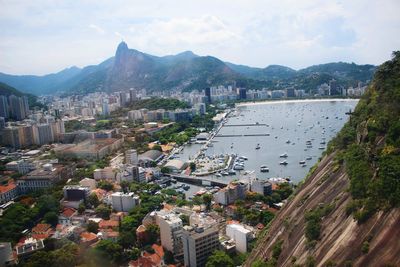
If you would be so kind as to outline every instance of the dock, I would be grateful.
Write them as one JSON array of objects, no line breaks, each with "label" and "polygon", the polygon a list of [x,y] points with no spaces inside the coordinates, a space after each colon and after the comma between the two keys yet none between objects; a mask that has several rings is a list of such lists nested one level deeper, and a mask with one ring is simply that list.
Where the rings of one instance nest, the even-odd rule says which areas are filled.
[{"label": "dock", "polygon": [[215,186],[224,187],[228,185],[230,183],[223,181],[217,181],[212,179],[196,177],[194,176],[190,176],[178,174],[165,174],[165,175],[175,179],[180,182],[196,185],[202,186],[205,185]]},{"label": "dock", "polygon": [[267,126],[267,124],[254,123],[252,124],[224,124],[224,127],[239,127],[254,126]]},{"label": "dock", "polygon": [[242,137],[259,136],[268,136],[271,134],[261,133],[259,134],[228,134],[230,135],[220,134],[219,134],[214,137]]}]

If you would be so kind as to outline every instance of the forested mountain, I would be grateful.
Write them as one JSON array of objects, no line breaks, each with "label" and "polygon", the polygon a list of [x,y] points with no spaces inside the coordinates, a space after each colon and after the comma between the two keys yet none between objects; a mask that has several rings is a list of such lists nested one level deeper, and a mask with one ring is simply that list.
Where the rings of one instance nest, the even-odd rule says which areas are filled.
[{"label": "forested mountain", "polygon": [[291,199],[282,209],[261,238],[244,266],[400,266],[400,260],[400,186],[400,52],[395,52],[393,58],[379,67],[370,86],[352,114],[349,121],[330,143],[326,154],[318,164],[311,170],[309,175]]},{"label": "forested mountain", "polygon": [[256,68],[224,62],[212,56],[199,56],[188,50],[180,54],[160,57],[148,54],[129,48],[125,42],[121,42],[118,46],[115,56],[108,59],[98,65],[88,66],[82,69],[75,67],[69,68],[57,73],[43,76],[23,75],[11,75],[0,73],[0,81],[11,85],[24,91],[38,95],[58,93],[71,94],[83,94],[96,91],[117,91],[132,88],[144,88],[150,90],[167,90],[180,89],[188,91],[195,89],[202,89],[208,86],[230,84],[237,81],[240,86],[245,86],[252,89],[257,89],[265,87],[276,89],[282,86],[295,86],[300,89],[309,90],[322,83],[335,79],[342,85],[356,85],[358,81],[366,82],[371,79],[376,67],[370,65],[359,65],[339,62],[313,66],[297,71],[287,67],[278,65],[271,65],[264,68]]},{"label": "forested mountain", "polygon": [[20,97],[23,96],[27,96],[28,98],[29,106],[32,107],[36,106],[39,107],[43,107],[43,105],[37,102],[37,97],[31,94],[23,93],[15,88],[8,85],[4,83],[0,82],[0,95],[8,97],[8,96],[13,95]]}]

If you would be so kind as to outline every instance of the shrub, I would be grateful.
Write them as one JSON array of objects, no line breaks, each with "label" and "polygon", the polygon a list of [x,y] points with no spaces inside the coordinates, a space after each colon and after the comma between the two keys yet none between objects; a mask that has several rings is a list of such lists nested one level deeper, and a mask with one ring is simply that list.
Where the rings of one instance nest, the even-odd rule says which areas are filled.
[{"label": "shrub", "polygon": [[367,241],[363,242],[361,250],[363,254],[367,254],[369,251],[369,243],[370,242]]}]

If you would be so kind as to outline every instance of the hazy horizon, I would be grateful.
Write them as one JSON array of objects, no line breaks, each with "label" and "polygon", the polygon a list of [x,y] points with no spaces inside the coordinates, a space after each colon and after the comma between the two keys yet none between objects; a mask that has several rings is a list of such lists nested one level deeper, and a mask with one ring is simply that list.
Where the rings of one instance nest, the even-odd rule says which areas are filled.
[{"label": "hazy horizon", "polygon": [[63,1],[54,2],[42,0],[33,2],[2,2],[0,13],[0,72],[11,74],[28,74],[41,75],[58,72],[72,66],[83,67],[99,63],[114,55],[118,43],[123,39],[129,47],[151,55],[162,56],[175,54],[189,50],[200,56],[210,55],[232,63],[263,68],[269,65],[283,65],[297,70],[312,65],[340,61],[359,64],[371,64],[378,65],[389,59],[392,51],[400,49],[400,18],[398,14],[400,10],[400,2],[394,0],[380,1],[338,1],[330,4],[325,1],[301,1],[293,3],[289,1],[228,1],[202,1],[202,4],[174,1],[155,1],[142,3],[138,1],[126,1],[100,2],[89,0],[82,3]]}]

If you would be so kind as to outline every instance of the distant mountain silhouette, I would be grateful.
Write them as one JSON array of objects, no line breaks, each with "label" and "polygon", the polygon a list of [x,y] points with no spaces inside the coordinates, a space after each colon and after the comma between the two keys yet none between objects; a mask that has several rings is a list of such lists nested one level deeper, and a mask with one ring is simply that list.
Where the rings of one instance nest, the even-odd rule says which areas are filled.
[{"label": "distant mountain silhouette", "polygon": [[180,89],[189,91],[193,89],[202,89],[208,86],[231,83],[235,81],[250,88],[273,87],[278,83],[295,84],[300,88],[309,89],[317,83],[326,82],[333,78],[342,83],[355,84],[359,81],[366,81],[371,79],[376,67],[372,65],[359,65],[339,62],[313,66],[297,71],[287,67],[278,65],[271,65],[264,68],[256,68],[225,62],[211,56],[199,56],[190,51],[186,51],[178,54],[159,57],[148,54],[129,48],[125,42],[121,42],[118,46],[114,56],[97,65],[88,66],[82,69],[75,67],[68,68],[57,73],[42,76],[26,75],[11,75],[0,72],[0,81],[15,87],[22,91],[38,95],[43,94],[63,93],[72,94],[83,94],[98,91],[105,91],[109,92],[123,90],[131,88],[144,88],[150,90],[163,90]]}]

